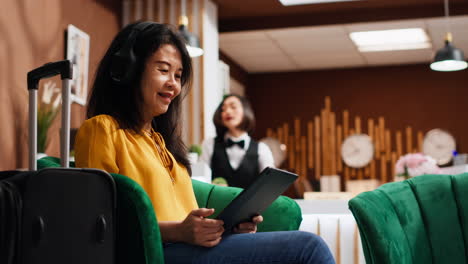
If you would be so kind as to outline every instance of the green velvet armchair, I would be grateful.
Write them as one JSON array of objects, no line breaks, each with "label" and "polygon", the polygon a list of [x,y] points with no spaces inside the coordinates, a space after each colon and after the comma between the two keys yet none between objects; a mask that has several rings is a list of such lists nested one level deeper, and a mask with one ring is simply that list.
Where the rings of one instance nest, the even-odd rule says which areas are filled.
[{"label": "green velvet armchair", "polygon": [[405,181],[385,184],[373,191],[362,193],[349,201],[349,207],[353,214],[358,225],[365,257],[367,264],[390,264],[431,263],[436,264],[459,263],[468,263],[468,173],[454,176],[446,175],[427,175],[415,177]]},{"label": "green velvet armchair", "polygon": [[[141,186],[129,178],[125,176],[117,174],[111,174],[115,181],[117,189],[117,204],[116,223],[117,227],[116,256],[117,263],[148,264],[164,263],[162,244],[159,228],[152,204],[148,196]],[[284,196],[280,196],[275,202],[262,213],[264,220],[258,227],[258,232],[298,230],[302,220],[302,216],[300,208],[294,200]],[[231,201],[241,192],[240,188],[216,186],[198,181],[192,180],[194,190],[199,207],[215,208],[215,216]],[[60,167],[60,163],[59,158],[49,157],[38,160],[38,169],[49,167]],[[75,163],[71,163],[72,168]]]}]

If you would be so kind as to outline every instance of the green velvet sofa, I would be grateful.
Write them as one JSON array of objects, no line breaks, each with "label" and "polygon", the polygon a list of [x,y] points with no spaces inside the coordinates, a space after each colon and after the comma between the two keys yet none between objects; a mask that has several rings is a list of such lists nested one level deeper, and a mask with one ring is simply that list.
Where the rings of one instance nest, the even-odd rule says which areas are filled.
[{"label": "green velvet sofa", "polygon": [[[117,189],[117,195],[116,230],[117,234],[116,249],[116,257],[117,263],[134,264],[151,264],[164,263],[164,261],[161,238],[157,221],[151,201],[141,186],[129,178],[125,176],[117,174],[111,174],[115,181]],[[301,209],[295,201],[285,196],[280,196],[275,202],[262,213],[264,220],[258,227],[258,232],[298,230],[302,220]],[[199,207],[215,208],[215,212],[219,213],[223,208],[239,194],[242,189],[231,187],[223,187],[192,180],[194,190]],[[38,160],[38,169],[49,167],[60,167],[60,162],[58,158],[50,157],[46,157]],[[72,168],[75,163],[71,163]]]},{"label": "green velvet sofa", "polygon": [[393,263],[404,264],[415,263],[428,264],[468,263],[468,174],[453,175],[427,175],[415,177],[405,181],[385,184],[373,191],[361,193],[349,201],[349,206],[358,224],[365,257],[367,264],[388,264]]}]

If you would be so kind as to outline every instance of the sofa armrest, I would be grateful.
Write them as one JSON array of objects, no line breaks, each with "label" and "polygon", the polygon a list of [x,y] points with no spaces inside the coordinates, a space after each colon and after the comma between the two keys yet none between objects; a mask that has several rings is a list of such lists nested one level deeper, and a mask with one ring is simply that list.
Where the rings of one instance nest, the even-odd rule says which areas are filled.
[{"label": "sofa armrest", "polygon": [[[264,220],[258,227],[259,232],[279,231],[298,230],[302,220],[302,214],[299,205],[291,198],[284,196],[279,196],[262,214]],[[192,179],[193,186],[199,207],[214,208],[215,210],[214,218],[243,190],[240,188],[218,186],[201,182]]]},{"label": "sofa armrest", "polygon": [[116,243],[117,263],[125,264],[130,263],[143,264],[164,263],[162,240],[156,216],[151,201],[146,193],[140,185],[131,179],[125,176],[117,174],[111,174],[116,182],[117,192],[117,239]]}]

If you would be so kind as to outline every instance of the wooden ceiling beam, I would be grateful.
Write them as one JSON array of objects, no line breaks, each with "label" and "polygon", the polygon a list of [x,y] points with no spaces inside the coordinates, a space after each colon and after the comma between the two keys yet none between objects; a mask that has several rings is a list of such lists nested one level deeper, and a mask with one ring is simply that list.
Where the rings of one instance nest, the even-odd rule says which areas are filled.
[{"label": "wooden ceiling beam", "polygon": [[[347,11],[298,14],[262,17],[252,17],[228,19],[220,19],[219,24],[219,30],[221,33],[226,32],[230,32],[252,30],[260,30],[307,26],[317,26],[339,24],[344,24],[364,22],[373,22],[412,19],[418,19],[444,16],[443,6],[439,4],[432,4],[432,5],[401,7],[363,9]],[[468,15],[468,3],[454,3],[450,5],[450,16]]]}]

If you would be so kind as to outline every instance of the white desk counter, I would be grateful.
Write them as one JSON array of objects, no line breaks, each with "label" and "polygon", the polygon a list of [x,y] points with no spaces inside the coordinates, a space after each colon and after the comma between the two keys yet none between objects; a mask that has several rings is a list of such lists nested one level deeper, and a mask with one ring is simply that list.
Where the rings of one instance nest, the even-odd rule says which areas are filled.
[{"label": "white desk counter", "polygon": [[467,164],[463,164],[465,165],[462,165],[446,167],[441,168],[441,173],[444,174],[455,175],[464,173],[468,172],[468,166]]},{"label": "white desk counter", "polygon": [[357,226],[354,218],[348,207],[348,200],[311,200],[295,199],[301,208],[303,216],[303,220],[299,230],[310,232],[320,235],[328,245],[335,258],[337,264],[361,264],[365,263],[365,259],[363,253]]}]

